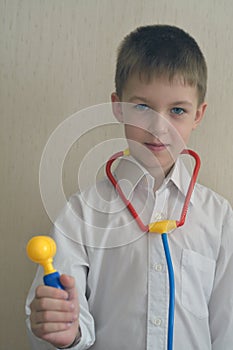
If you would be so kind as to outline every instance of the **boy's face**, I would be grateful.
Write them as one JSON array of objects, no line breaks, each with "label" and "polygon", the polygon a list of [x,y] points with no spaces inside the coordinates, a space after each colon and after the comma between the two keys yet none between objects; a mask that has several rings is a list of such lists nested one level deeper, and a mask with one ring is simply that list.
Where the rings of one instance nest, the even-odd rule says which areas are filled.
[{"label": "boy's face", "polygon": [[175,78],[170,82],[164,78],[155,78],[149,83],[139,79],[136,75],[128,80],[124,89],[121,100],[114,92],[111,97],[112,102],[123,102],[121,103],[113,103],[113,110],[116,118],[125,124],[125,133],[129,146],[131,154],[151,172],[153,173],[153,169],[160,167],[166,176],[179,154],[186,146],[189,140],[191,133],[200,123],[204,114],[206,107],[206,102],[198,106],[197,88],[184,84],[181,79]]}]

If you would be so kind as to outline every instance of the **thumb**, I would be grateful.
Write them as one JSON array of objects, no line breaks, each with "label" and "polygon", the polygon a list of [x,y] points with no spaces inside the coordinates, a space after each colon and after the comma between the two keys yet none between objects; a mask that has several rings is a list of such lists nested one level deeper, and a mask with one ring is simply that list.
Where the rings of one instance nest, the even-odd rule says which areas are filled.
[{"label": "thumb", "polygon": [[60,277],[60,281],[63,286],[68,294],[68,299],[70,300],[77,299],[77,291],[74,277],[64,274],[63,273]]}]

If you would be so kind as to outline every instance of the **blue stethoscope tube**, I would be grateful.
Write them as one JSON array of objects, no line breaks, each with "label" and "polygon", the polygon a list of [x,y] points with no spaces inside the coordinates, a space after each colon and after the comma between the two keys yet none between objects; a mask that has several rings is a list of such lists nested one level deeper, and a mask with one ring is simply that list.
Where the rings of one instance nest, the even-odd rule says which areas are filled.
[{"label": "blue stethoscope tube", "polygon": [[167,346],[167,350],[172,350],[173,346],[173,335],[174,323],[175,303],[175,282],[173,266],[170,251],[167,236],[166,232],[165,234],[164,232],[161,236],[166,259],[167,267],[168,267],[169,287],[169,301],[168,322],[168,329]]}]

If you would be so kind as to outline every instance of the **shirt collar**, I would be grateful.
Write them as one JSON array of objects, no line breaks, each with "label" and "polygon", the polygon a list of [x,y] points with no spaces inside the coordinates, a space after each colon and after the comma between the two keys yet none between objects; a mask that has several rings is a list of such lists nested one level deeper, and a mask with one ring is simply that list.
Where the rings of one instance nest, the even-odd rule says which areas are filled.
[{"label": "shirt collar", "polygon": [[[165,181],[171,181],[174,185],[184,197],[186,197],[191,179],[191,176],[184,163],[181,157],[181,155],[177,160],[174,167],[173,168],[168,176]],[[190,201],[192,204],[194,200],[194,195],[192,194]],[[170,178],[169,180],[169,176],[170,174]]]},{"label": "shirt collar", "polygon": [[148,188],[148,190],[153,190],[154,184],[154,179],[145,168],[141,165],[131,156],[122,157],[114,173],[116,179],[120,187],[127,199],[129,199],[137,185],[141,184]]},{"label": "shirt collar", "polygon": [[[129,200],[135,189],[139,184],[146,188],[150,191],[152,191],[154,187],[155,180],[145,168],[141,165],[131,156],[122,157],[117,167],[114,172],[114,176],[115,176],[118,183],[126,198]],[[165,179],[163,183],[158,191],[162,190],[165,187],[171,182],[179,191],[185,198],[190,184],[191,177],[181,157],[179,157],[176,162],[174,166],[170,172]],[[193,203],[193,194],[190,201]]]}]

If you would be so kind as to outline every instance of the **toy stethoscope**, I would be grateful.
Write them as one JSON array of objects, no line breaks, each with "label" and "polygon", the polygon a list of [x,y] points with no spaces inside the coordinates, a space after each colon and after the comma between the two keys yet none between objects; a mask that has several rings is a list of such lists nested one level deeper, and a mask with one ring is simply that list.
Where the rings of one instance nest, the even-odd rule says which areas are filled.
[{"label": "toy stethoscope", "polygon": [[173,346],[173,334],[174,322],[175,300],[175,285],[174,272],[167,237],[167,233],[178,227],[184,225],[189,204],[190,200],[196,181],[200,166],[200,158],[194,151],[186,149],[181,152],[183,154],[188,154],[194,157],[196,163],[193,171],[181,214],[180,220],[177,221],[173,220],[164,220],[150,223],[149,225],[144,225],[135,209],[132,204],[125,196],[112,173],[111,170],[112,163],[119,157],[126,156],[130,154],[128,148],[127,150],[119,152],[113,155],[108,161],[106,165],[106,173],[109,179],[118,193],[122,200],[142,231],[147,232],[157,233],[161,234],[165,255],[168,269],[169,285],[169,300],[168,323],[168,329],[167,350],[172,350]]},{"label": "toy stethoscope", "polygon": [[[185,149],[180,153],[184,154],[188,154],[194,157],[196,162],[186,196],[181,214],[180,220],[177,221],[173,220],[165,220],[151,223],[148,225],[144,225],[133,206],[123,193],[111,171],[112,164],[117,158],[129,155],[129,150],[122,151],[115,154],[109,159],[106,165],[106,173],[109,179],[125,204],[140,228],[144,232],[149,232],[161,234],[168,269],[169,285],[169,301],[168,324],[168,333],[167,350],[172,350],[173,344],[173,330],[174,322],[175,300],[175,284],[173,267],[167,237],[167,233],[178,227],[182,226],[184,224],[190,200],[196,181],[200,165],[200,158],[194,151]],[[28,241],[27,248],[27,252],[29,259],[43,266],[44,272],[44,284],[56,288],[64,289],[60,281],[60,276],[59,272],[55,270],[52,263],[53,261],[53,257],[56,252],[56,245],[53,239],[47,236],[35,236]]]}]

